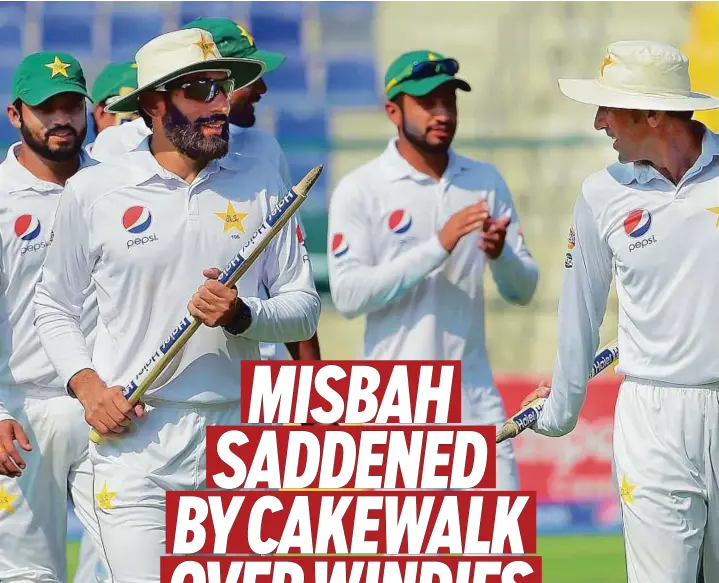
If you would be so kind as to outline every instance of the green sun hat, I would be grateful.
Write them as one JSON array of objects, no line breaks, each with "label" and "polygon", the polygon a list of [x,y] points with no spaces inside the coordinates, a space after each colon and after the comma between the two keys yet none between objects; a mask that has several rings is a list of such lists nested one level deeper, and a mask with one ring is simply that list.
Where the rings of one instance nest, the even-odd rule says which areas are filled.
[{"label": "green sun hat", "polygon": [[56,95],[67,92],[80,94],[90,99],[87,89],[85,77],[81,66],[75,58],[64,52],[38,52],[26,56],[14,70],[12,78],[12,101],[19,99],[24,103],[32,107],[37,106]]},{"label": "green sun hat", "polygon": [[218,50],[223,57],[251,58],[262,61],[266,64],[265,72],[270,72],[278,68],[286,59],[285,55],[275,52],[259,50],[256,45],[254,37],[243,27],[229,19],[223,18],[198,18],[181,28],[198,28],[210,32],[215,40]]},{"label": "green sun hat", "polygon": [[457,88],[466,91],[471,91],[470,85],[465,81],[456,77],[460,64],[454,59],[446,57],[434,51],[424,50],[405,52],[389,65],[385,77],[385,83],[384,92],[387,99],[393,99],[397,94],[404,93],[414,96],[424,96],[443,84],[450,82],[455,83]]},{"label": "green sun hat", "polygon": [[137,77],[137,65],[133,60],[121,63],[110,63],[100,72],[92,86],[91,96],[94,103],[101,103],[112,97],[122,96],[138,88]]}]

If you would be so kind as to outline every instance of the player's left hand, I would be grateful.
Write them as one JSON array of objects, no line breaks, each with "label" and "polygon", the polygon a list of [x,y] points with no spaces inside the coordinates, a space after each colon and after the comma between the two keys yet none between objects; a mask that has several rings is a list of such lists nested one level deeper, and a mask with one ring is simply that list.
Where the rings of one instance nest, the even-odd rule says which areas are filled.
[{"label": "player's left hand", "polygon": [[538,387],[528,395],[525,398],[520,405],[520,409],[523,409],[533,401],[539,398],[547,398],[551,392],[551,388],[549,387],[549,383],[542,382]]},{"label": "player's left hand", "polygon": [[512,217],[504,217],[497,219],[490,217],[484,220],[482,231],[480,233],[479,248],[491,259],[497,259],[503,250],[508,226]]},{"label": "player's left hand", "polygon": [[216,327],[230,325],[242,304],[239,298],[236,287],[229,288],[217,281],[222,271],[217,268],[210,268],[203,271],[203,275],[208,279],[193,296],[188,305],[188,310],[192,316],[198,318],[201,322],[209,327]]}]

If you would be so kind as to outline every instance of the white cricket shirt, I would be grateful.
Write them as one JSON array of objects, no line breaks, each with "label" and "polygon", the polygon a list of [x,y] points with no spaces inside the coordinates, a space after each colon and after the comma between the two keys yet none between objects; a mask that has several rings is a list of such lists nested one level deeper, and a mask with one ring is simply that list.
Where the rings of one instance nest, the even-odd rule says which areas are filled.
[{"label": "white cricket shirt", "polygon": [[[41,276],[42,266],[48,247],[54,217],[63,187],[57,184],[39,179],[17,161],[16,152],[19,142],[9,147],[5,160],[0,165],[0,296],[2,303],[0,314],[0,390],[23,390],[50,397],[66,393],[63,385],[45,353],[33,324],[34,306],[32,302],[36,286]],[[86,341],[91,345],[93,341],[97,311],[94,295],[88,289],[82,317],[81,328]],[[81,168],[95,163],[81,152]],[[0,398],[0,420],[9,418]]]},{"label": "white cricket shirt", "polygon": [[582,406],[593,357],[599,346],[599,329],[603,319],[613,272],[616,278],[619,312],[618,325],[619,361],[617,372],[647,380],[676,385],[695,386],[719,381],[719,362],[716,349],[716,338],[719,327],[719,263],[717,256],[719,240],[719,137],[707,130],[703,139],[701,156],[676,186],[649,165],[616,163],[588,178],[584,183],[576,204],[565,257],[565,271],[558,312],[558,347],[550,396],[534,429],[545,435],[563,435],[575,427]]},{"label": "white cricket shirt", "polygon": [[[260,225],[278,197],[285,195],[285,186],[276,170],[258,158],[233,155],[211,162],[190,185],[160,166],[144,142],[134,151],[80,172],[68,182],[57,212],[54,238],[36,294],[36,323],[43,345],[65,384],[79,370],[92,367],[108,385],[126,385],[143,367],[152,365],[152,357],[187,311],[187,303],[204,280],[203,270],[212,266],[223,269]],[[321,309],[306,252],[296,233],[297,223],[293,217],[237,284],[239,294],[252,310],[253,324],[243,335],[234,338],[221,328],[200,327],[148,394],[172,401],[213,402],[239,400],[240,361],[259,358],[258,341],[280,342],[305,340],[314,334]],[[100,323],[92,359],[81,340],[77,322],[81,289],[91,280],[96,284]],[[271,300],[257,299],[261,284],[270,289]]]},{"label": "white cricket shirt", "polygon": [[[243,128],[230,124],[230,136],[229,151],[234,153],[262,158],[278,169],[288,191],[293,186],[286,157],[277,140],[271,134],[255,128]],[[107,161],[137,148],[146,137],[152,134],[152,130],[147,126],[142,118],[136,118],[135,120],[107,128],[99,134],[92,146],[91,154],[97,161]],[[284,344],[262,343],[260,347],[262,358],[266,360],[290,360],[291,356]],[[266,295],[260,295],[261,299],[266,299]]]},{"label": "white cricket shirt", "polygon": [[[330,201],[328,253],[329,274],[332,298],[338,310],[349,318],[367,314],[363,355],[365,359],[462,360],[463,385],[477,388],[494,386],[485,343],[484,271],[488,264],[503,297],[512,303],[525,304],[532,299],[538,280],[538,270],[520,234],[520,225],[509,190],[497,169],[490,164],[472,160],[450,151],[449,165],[439,183],[413,168],[397,151],[395,139],[391,141],[382,155],[350,173],[340,181]],[[490,260],[477,246],[480,240],[476,232],[463,237],[450,255],[439,243],[438,233],[452,214],[485,198],[493,217],[508,215],[512,218],[503,250],[498,260]]]}]

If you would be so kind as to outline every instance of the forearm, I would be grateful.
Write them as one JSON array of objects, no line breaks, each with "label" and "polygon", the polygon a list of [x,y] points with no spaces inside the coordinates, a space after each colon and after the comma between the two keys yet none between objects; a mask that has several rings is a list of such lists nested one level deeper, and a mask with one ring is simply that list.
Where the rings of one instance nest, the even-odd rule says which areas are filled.
[{"label": "forearm", "polygon": [[489,262],[491,272],[500,293],[505,300],[513,304],[524,305],[528,304],[533,297],[537,287],[539,276],[539,270],[536,262],[526,249],[522,248],[517,252],[510,245],[506,244],[498,258]]},{"label": "forearm", "polygon": [[331,290],[333,302],[338,311],[349,318],[378,310],[390,304],[417,286],[433,271],[439,267],[449,255],[437,237],[433,238],[401,255],[392,261],[376,266],[372,266],[349,263],[331,273]]},{"label": "forearm", "polygon": [[302,361],[306,361],[321,360],[321,353],[317,333],[313,337],[307,340],[296,342],[289,342],[285,344],[293,360]]},{"label": "forearm", "polygon": [[320,301],[318,295],[306,291],[298,290],[284,293],[266,300],[255,298],[242,298],[243,302],[249,307],[251,314],[251,325],[242,333],[243,337],[261,342],[275,342],[279,343],[304,341],[312,337],[316,332],[320,310]]},{"label": "forearm", "polygon": [[43,347],[51,363],[57,372],[64,386],[67,387],[70,380],[78,371],[93,368],[92,360],[79,323],[79,317],[62,311],[50,298],[46,290],[39,286],[35,298],[36,313],[34,322]]}]

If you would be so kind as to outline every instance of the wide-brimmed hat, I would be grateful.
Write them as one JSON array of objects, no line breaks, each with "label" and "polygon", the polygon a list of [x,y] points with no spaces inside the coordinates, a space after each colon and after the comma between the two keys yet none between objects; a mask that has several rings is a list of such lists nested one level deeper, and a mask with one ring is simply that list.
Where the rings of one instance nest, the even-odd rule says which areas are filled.
[{"label": "wide-brimmed hat", "polygon": [[207,31],[195,28],[190,28],[167,33],[153,39],[139,49],[136,55],[138,88],[114,101],[104,109],[110,113],[127,113],[139,110],[139,95],[185,75],[198,72],[225,71],[235,82],[235,90],[250,85],[262,75],[266,65],[258,59],[222,57],[211,34]]},{"label": "wide-brimmed hat", "polygon": [[599,106],[623,109],[667,111],[697,111],[719,108],[719,98],[692,91],[689,73],[689,59],[685,54],[670,45],[649,41],[620,41],[609,46],[605,57],[600,66],[597,79],[559,79],[559,87],[563,94],[578,102]]}]

